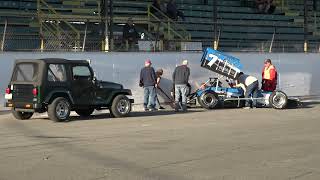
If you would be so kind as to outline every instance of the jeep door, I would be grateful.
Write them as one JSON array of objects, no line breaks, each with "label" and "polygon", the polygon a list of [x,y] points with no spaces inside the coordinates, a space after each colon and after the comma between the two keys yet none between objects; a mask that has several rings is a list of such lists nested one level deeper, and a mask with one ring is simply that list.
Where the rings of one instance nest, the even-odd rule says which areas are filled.
[{"label": "jeep door", "polygon": [[72,65],[71,69],[72,75],[72,93],[74,101],[76,105],[84,105],[82,106],[92,105],[93,103],[94,86],[93,79],[93,73],[90,68],[86,65]]},{"label": "jeep door", "polygon": [[45,82],[43,94],[45,98],[46,97],[49,96],[50,98],[53,94],[61,92],[66,92],[70,91],[70,83],[68,82],[67,69],[66,65],[64,63],[58,64],[60,63],[54,63],[50,64],[47,64],[47,74]]}]

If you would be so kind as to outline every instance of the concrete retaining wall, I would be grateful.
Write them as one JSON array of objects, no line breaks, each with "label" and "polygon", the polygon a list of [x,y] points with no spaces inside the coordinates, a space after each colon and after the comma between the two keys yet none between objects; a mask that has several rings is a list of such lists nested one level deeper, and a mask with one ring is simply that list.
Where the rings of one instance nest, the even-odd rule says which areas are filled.
[{"label": "concrete retaining wall", "polygon": [[[201,82],[205,82],[210,77],[214,77],[213,73],[200,67],[199,61],[203,53],[41,53],[9,52],[0,54],[0,89],[3,95],[10,77],[13,63],[15,59],[50,58],[83,59],[91,59],[93,68],[95,69],[98,79],[118,82],[124,84],[126,88],[132,89],[136,103],[142,103],[142,90],[138,85],[139,73],[145,59],[150,58],[155,68],[164,68],[164,77],[162,86],[168,93],[171,87],[171,75],[176,65],[180,64],[182,59],[187,59],[190,61],[191,75],[191,84],[196,88]],[[320,84],[318,80],[320,76],[320,54],[308,54],[292,53],[288,54],[282,53],[267,54],[253,53],[229,53],[232,55],[240,58],[244,66],[244,72],[251,74],[261,79],[261,72],[264,58],[270,58],[278,70],[280,82],[278,87],[289,95],[293,96],[316,95],[320,94]],[[2,94],[0,100],[3,105],[3,98]]]}]

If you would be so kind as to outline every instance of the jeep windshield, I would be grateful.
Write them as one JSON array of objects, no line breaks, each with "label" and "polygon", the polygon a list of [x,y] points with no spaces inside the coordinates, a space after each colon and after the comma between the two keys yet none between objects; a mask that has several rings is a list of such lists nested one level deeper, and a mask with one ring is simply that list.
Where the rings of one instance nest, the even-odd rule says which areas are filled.
[{"label": "jeep windshield", "polygon": [[12,81],[19,82],[36,82],[38,79],[38,64],[36,63],[18,63],[20,64],[16,64],[15,71],[13,75]]}]

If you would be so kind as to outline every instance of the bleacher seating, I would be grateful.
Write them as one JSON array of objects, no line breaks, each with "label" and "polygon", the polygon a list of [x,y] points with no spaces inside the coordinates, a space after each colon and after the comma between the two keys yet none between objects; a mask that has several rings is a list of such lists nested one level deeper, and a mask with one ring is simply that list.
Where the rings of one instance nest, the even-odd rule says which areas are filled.
[{"label": "bleacher seating", "polygon": [[[264,14],[258,13],[254,7],[249,7],[244,5],[238,0],[217,0],[217,28],[216,32],[219,36],[219,49],[226,51],[240,51],[244,50],[259,51],[269,48],[271,42],[275,43],[273,51],[290,51],[301,50],[301,43],[303,49],[304,35],[303,1],[299,0],[285,0],[286,3],[278,4],[276,10],[273,14]],[[11,28],[9,32],[20,36],[29,35],[35,38],[39,38],[39,25],[37,17],[37,0],[4,0],[0,2],[0,37],[2,34],[5,20],[7,20]],[[183,27],[191,36],[191,41],[202,41],[204,46],[211,46],[214,39],[213,18],[213,9],[212,5],[213,1],[208,1],[208,4],[204,4],[202,0],[175,0],[178,4],[179,9],[183,11],[187,20],[174,22]],[[92,34],[91,38],[98,38],[96,28],[101,28],[98,24],[101,20],[101,6],[99,0],[45,0],[45,2],[68,21],[75,19],[75,21],[84,21],[89,20],[92,24],[88,30],[88,34]],[[116,0],[113,5],[114,17],[114,22],[113,29],[115,34],[121,35],[122,26],[126,21],[128,17],[132,17],[140,32],[150,33],[150,39],[154,38],[155,34],[151,32],[146,32],[148,29],[149,22],[147,9],[152,0],[145,0],[141,1],[133,0]],[[311,42],[318,42],[320,39],[319,32],[320,28],[318,27],[320,15],[320,3],[316,5],[317,12],[314,8],[312,0],[308,0],[309,15],[307,39]],[[84,25],[74,25],[79,31],[83,35],[85,27]],[[43,7],[43,12],[49,12],[51,8]],[[175,32],[182,33],[182,29],[177,29]],[[35,46],[40,46],[38,42]]]}]

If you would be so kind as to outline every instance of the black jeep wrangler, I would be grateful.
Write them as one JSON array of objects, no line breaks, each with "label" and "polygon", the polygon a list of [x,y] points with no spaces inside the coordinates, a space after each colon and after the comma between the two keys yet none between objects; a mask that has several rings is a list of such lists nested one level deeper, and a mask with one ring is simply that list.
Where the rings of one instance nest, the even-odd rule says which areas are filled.
[{"label": "black jeep wrangler", "polygon": [[123,88],[121,84],[96,80],[94,73],[90,65],[89,61],[81,60],[51,59],[39,59],[37,60],[16,60],[12,75],[11,80],[6,91],[5,97],[6,101],[5,106],[12,108],[12,113],[16,119],[24,120],[25,119],[30,119],[35,112],[42,113],[47,112],[50,119],[57,121],[64,121],[68,119],[71,111],[74,111],[81,116],[90,116],[94,110],[109,109],[112,117],[125,117],[130,113],[133,100],[126,97],[132,95],[131,90]]}]

